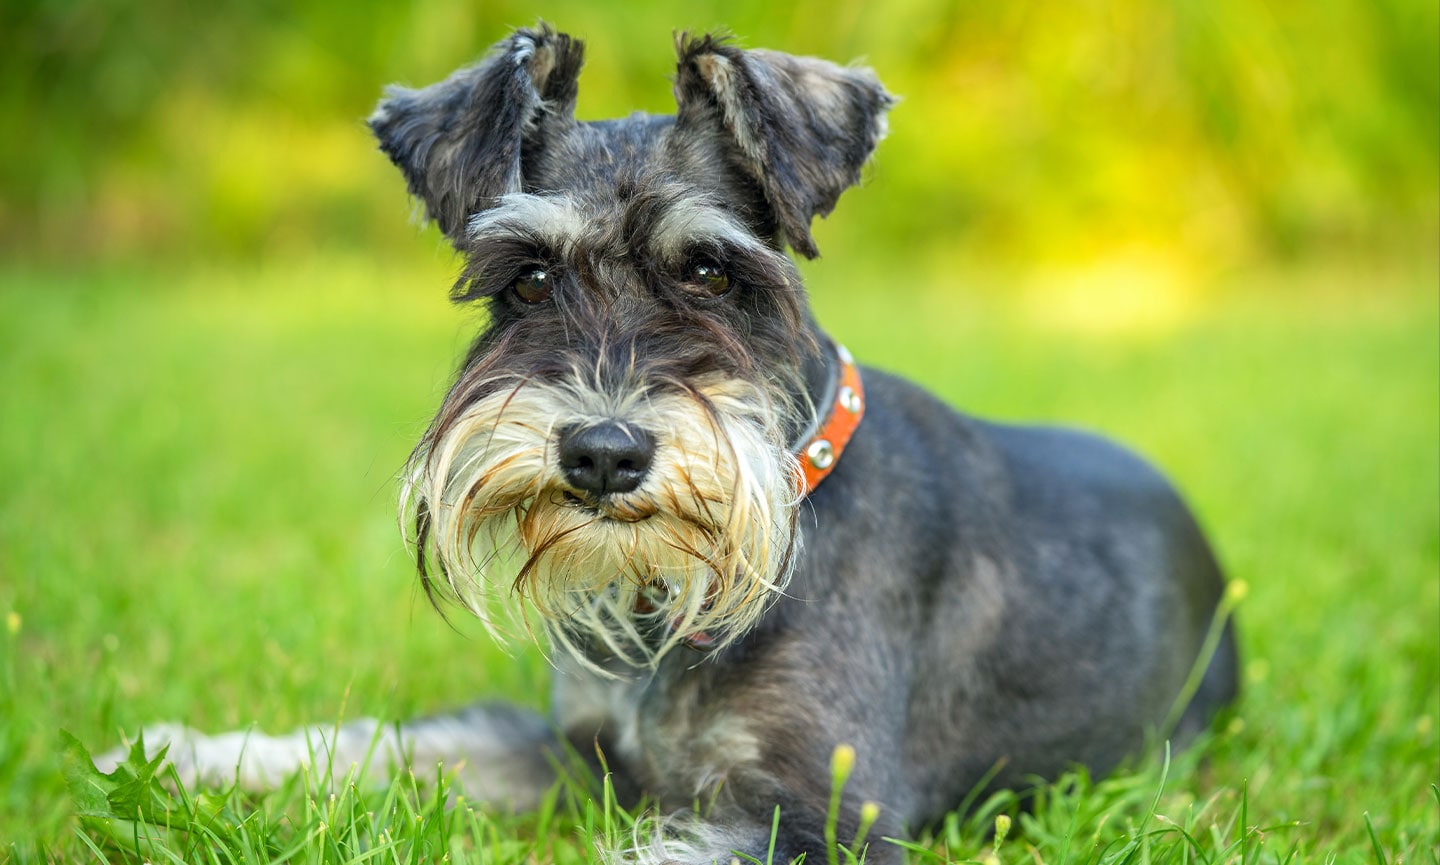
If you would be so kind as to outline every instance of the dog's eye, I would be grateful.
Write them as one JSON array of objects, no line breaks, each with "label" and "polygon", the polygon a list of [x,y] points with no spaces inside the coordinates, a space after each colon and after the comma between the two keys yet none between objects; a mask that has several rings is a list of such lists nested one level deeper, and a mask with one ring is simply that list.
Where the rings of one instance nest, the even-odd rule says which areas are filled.
[{"label": "dog's eye", "polygon": [[719,297],[727,293],[732,286],[728,273],[716,263],[701,260],[690,265],[684,288],[693,294],[709,297]]},{"label": "dog's eye", "polygon": [[551,294],[551,287],[548,273],[542,269],[536,269],[526,272],[517,277],[510,287],[519,299],[528,304],[535,304],[547,300]]}]

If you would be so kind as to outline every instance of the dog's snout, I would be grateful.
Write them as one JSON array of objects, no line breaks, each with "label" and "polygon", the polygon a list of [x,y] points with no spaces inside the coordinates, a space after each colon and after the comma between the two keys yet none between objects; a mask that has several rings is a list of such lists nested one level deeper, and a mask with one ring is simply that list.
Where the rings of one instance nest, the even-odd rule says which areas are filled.
[{"label": "dog's snout", "polygon": [[562,431],[558,441],[559,460],[564,479],[578,489],[596,495],[631,492],[639,486],[649,469],[655,453],[655,439],[647,433],[614,421],[605,421],[595,425],[570,427]]}]

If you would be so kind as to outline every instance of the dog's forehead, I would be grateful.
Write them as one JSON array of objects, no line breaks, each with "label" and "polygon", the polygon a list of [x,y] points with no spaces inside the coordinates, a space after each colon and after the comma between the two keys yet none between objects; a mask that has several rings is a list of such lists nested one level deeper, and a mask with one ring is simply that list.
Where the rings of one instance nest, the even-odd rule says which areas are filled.
[{"label": "dog's forehead", "polygon": [[543,239],[547,247],[593,255],[628,254],[639,248],[666,257],[683,254],[685,247],[701,238],[725,241],[732,246],[758,248],[764,243],[750,231],[743,210],[748,190],[737,191],[723,166],[718,170],[681,134],[676,134],[675,117],[637,113],[626,118],[573,124],[562,133],[547,135],[526,153],[525,192],[503,195],[494,206],[473,216],[469,225],[472,239],[519,234]]},{"label": "dog's forehead", "polygon": [[525,192],[544,194],[560,193],[600,200],[608,195],[613,198],[620,180],[658,170],[674,118],[637,113],[627,118],[542,127],[537,134],[528,138],[521,150]]},{"label": "dog's forehead", "polygon": [[576,123],[570,136],[579,155],[597,160],[598,166],[633,171],[658,167],[664,163],[668,144],[674,134],[676,118],[672,115],[658,115],[636,112],[627,117]]},{"label": "dog's forehead", "polygon": [[563,130],[553,130],[525,152],[525,191],[543,194],[563,194],[586,205],[596,217],[611,215],[603,212],[624,207],[640,193],[663,186],[674,192],[684,191],[737,210],[754,204],[755,191],[723,156],[722,142],[712,142],[678,128],[674,115],[656,115],[638,112],[623,118],[573,123]]}]

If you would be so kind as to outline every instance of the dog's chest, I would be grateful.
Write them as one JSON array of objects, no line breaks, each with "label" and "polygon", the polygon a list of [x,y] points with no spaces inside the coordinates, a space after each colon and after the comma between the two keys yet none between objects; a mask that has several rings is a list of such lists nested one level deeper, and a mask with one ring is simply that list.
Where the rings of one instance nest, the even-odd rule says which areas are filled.
[{"label": "dog's chest", "polygon": [[571,740],[585,746],[593,739],[601,746],[609,763],[622,765],[644,790],[671,807],[685,806],[719,787],[734,771],[751,769],[761,761],[761,742],[745,715],[727,710],[723,703],[704,699],[699,675],[677,679],[659,678],[644,682],[615,682],[572,669],[557,676],[553,703],[556,721]]}]

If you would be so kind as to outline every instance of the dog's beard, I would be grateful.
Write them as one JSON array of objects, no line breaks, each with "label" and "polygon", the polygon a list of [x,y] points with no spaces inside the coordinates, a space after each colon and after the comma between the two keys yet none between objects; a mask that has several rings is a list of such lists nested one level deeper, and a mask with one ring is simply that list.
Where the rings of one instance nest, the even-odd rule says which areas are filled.
[{"label": "dog's beard", "polygon": [[[687,391],[634,389],[623,396],[607,396],[587,387],[524,381],[500,388],[467,408],[414,457],[401,512],[418,511],[420,555],[433,554],[447,589],[503,642],[518,623],[534,636],[536,619],[553,645],[595,669],[605,653],[634,666],[652,665],[681,642],[700,640],[719,649],[752,627],[788,579],[795,540],[794,519],[800,492],[800,466],[784,442],[782,427],[788,408],[768,398],[764,389],[740,380],[716,377]],[[555,434],[560,427],[615,417],[651,433],[658,444],[648,474],[635,491],[588,502],[568,491],[558,464]],[[504,603],[519,594],[521,604]]]}]

